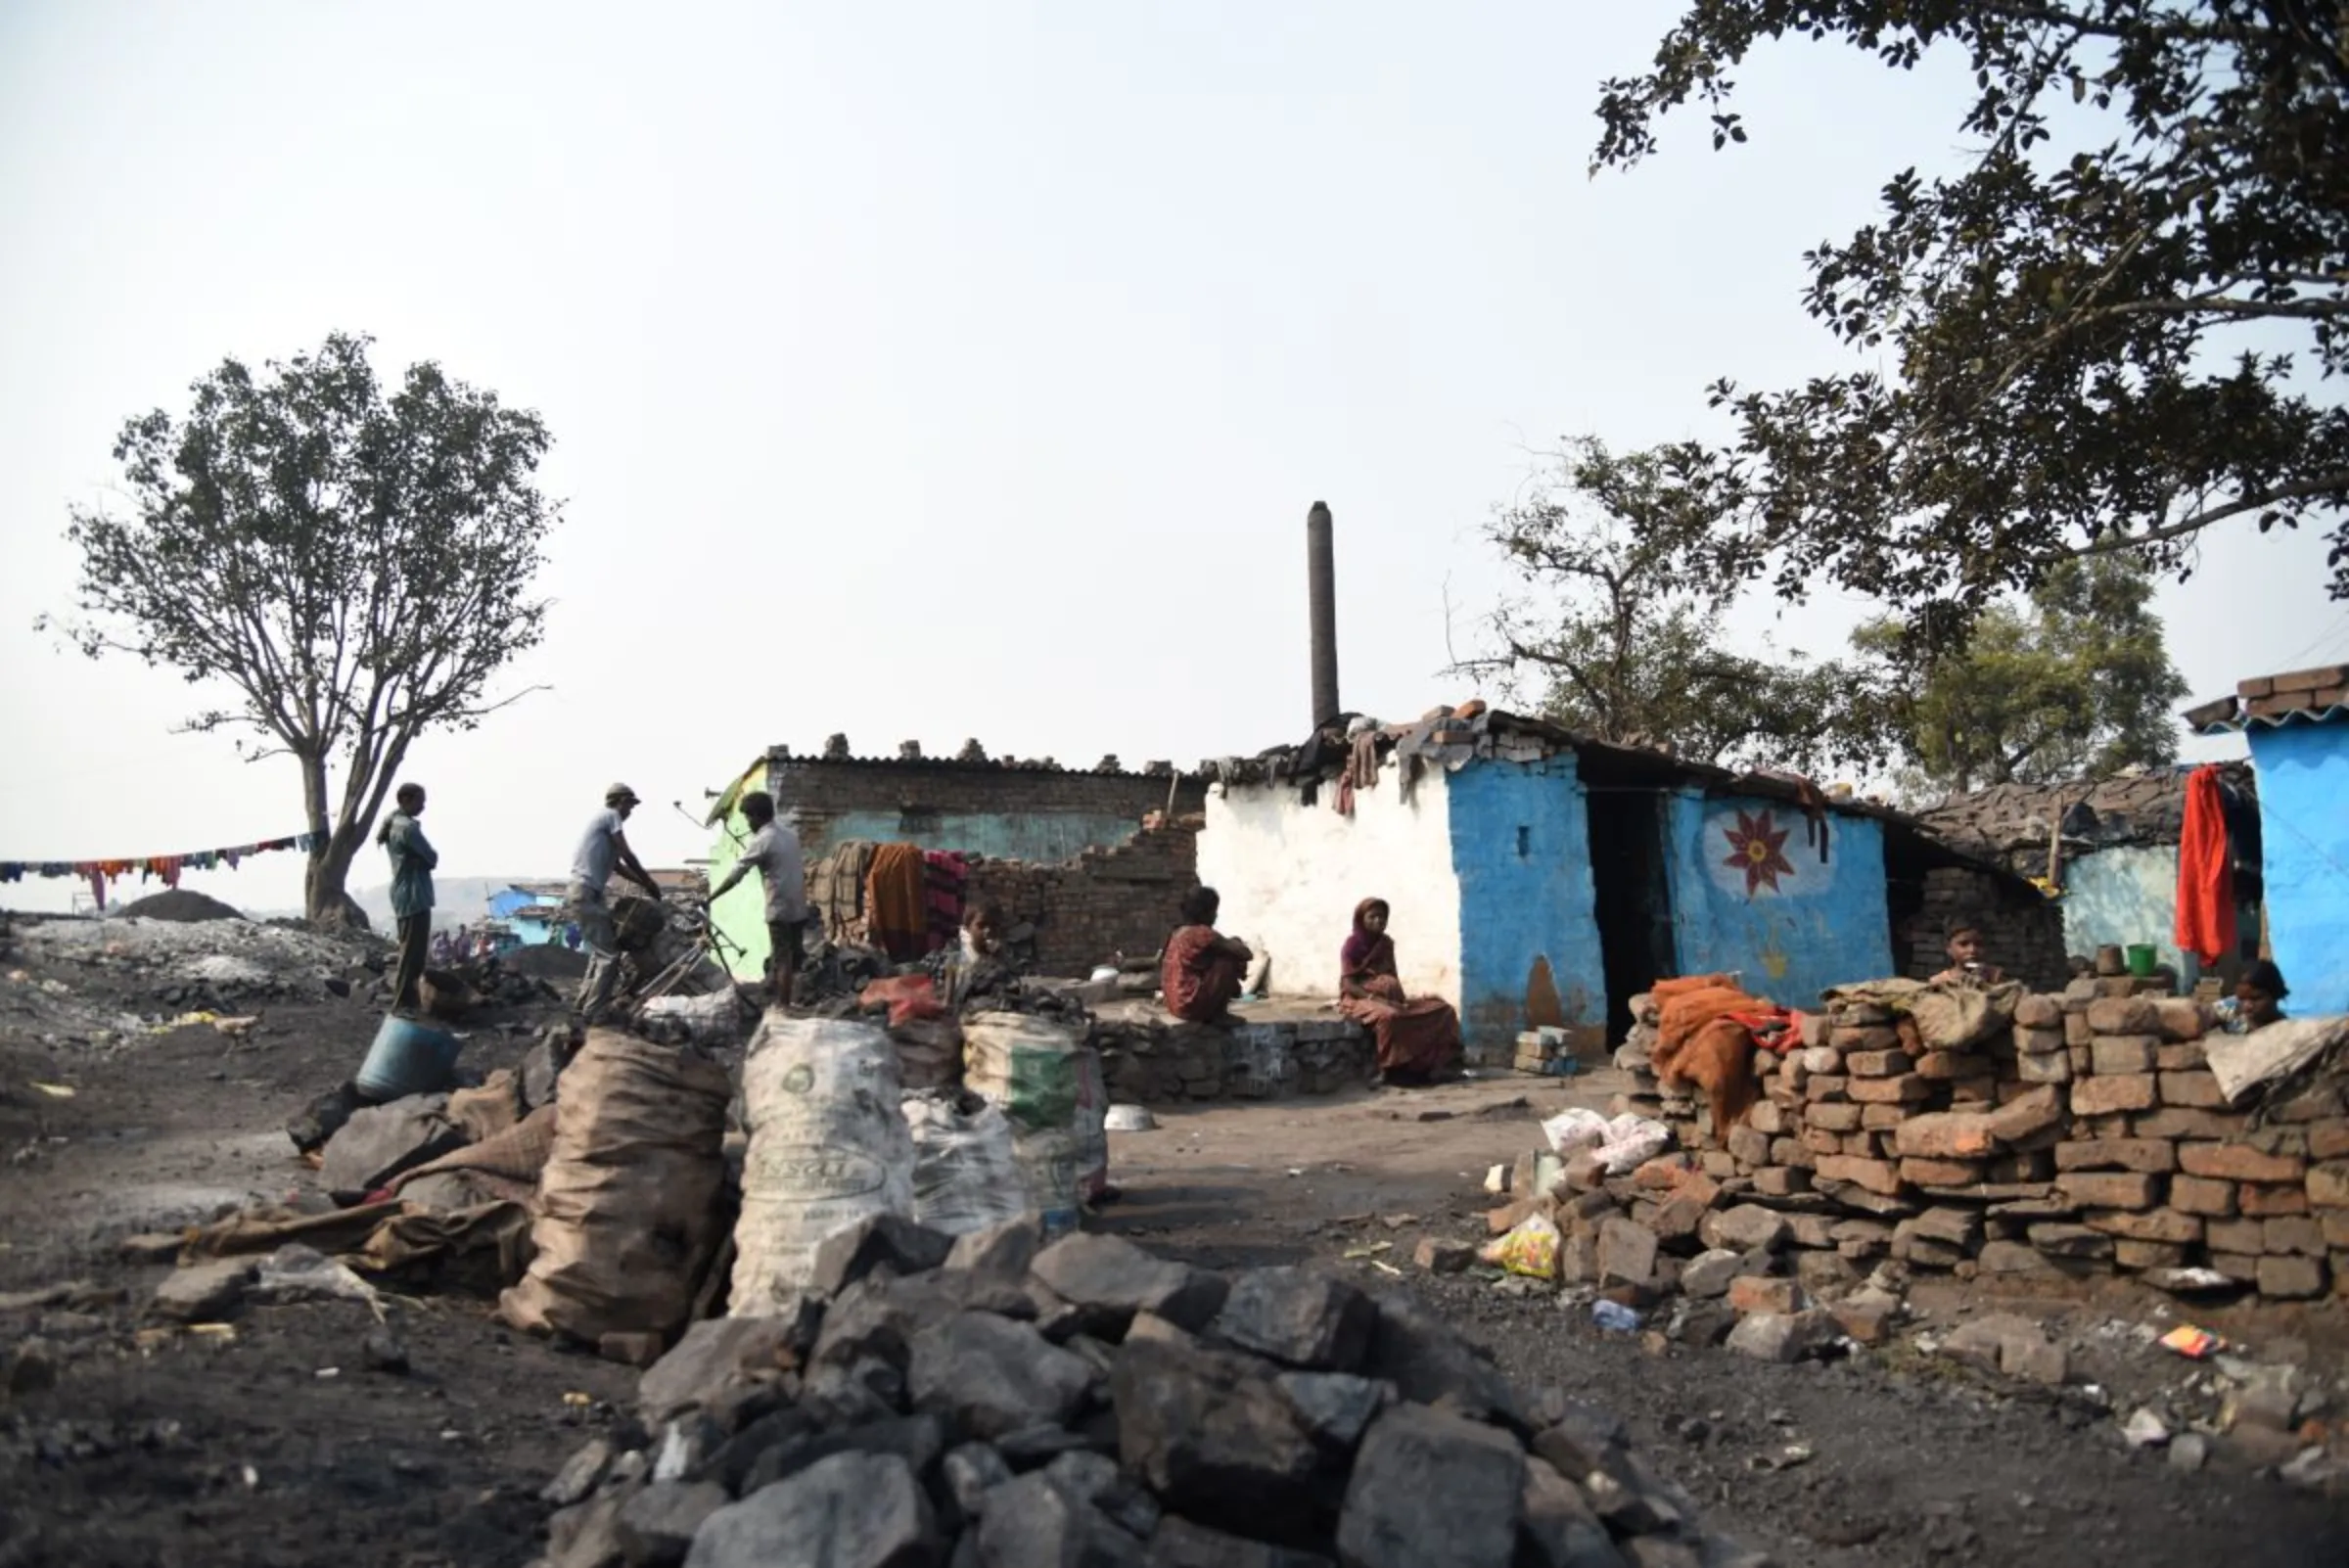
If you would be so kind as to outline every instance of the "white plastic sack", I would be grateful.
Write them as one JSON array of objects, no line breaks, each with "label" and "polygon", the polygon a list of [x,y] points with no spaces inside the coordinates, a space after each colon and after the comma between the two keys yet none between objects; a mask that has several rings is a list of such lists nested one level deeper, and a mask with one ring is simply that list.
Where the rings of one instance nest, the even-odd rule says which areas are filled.
[{"label": "white plastic sack", "polygon": [[913,1176],[913,1218],[932,1230],[957,1235],[988,1229],[1034,1212],[1018,1162],[1012,1125],[1000,1107],[990,1103],[967,1115],[958,1111],[948,1095],[913,1094],[902,1102],[915,1153]]},{"label": "white plastic sack", "polygon": [[1546,1140],[1561,1157],[1570,1157],[1586,1149],[1595,1149],[1610,1175],[1624,1175],[1671,1147],[1672,1135],[1666,1124],[1626,1113],[1610,1120],[1587,1108],[1570,1108],[1541,1124]]},{"label": "white plastic sack", "polygon": [[1569,1108],[1541,1124],[1544,1135],[1553,1150],[1562,1156],[1568,1156],[1606,1140],[1608,1120],[1595,1111],[1582,1108]]},{"label": "white plastic sack", "polygon": [[1081,1203],[1101,1193],[1107,1182],[1106,1096],[1099,1060],[1078,1031],[1032,1015],[986,1011],[964,1019],[966,1088],[1002,1108],[1012,1128],[1017,1161],[1047,1236],[1076,1228]]},{"label": "white plastic sack", "polygon": [[646,1003],[641,1010],[649,1032],[663,1038],[687,1040],[701,1046],[728,1046],[740,1043],[744,1026],[743,1009],[734,987],[730,985],[704,995],[664,995]]},{"label": "white plastic sack", "polygon": [[769,1009],[752,1042],[743,1069],[743,1116],[749,1135],[729,1311],[734,1315],[763,1315],[807,1282],[816,1249],[826,1237],[877,1212],[912,1218],[914,1151],[900,1100],[897,1047],[884,1029],[863,1022],[793,1018]]}]

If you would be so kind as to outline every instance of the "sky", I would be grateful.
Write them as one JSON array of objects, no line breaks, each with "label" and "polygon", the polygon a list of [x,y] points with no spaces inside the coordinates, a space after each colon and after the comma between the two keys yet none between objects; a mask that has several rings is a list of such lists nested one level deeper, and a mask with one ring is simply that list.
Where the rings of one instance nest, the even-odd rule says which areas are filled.
[{"label": "sky", "polygon": [[[1588,176],[1598,82],[1646,61],[1675,5],[1328,3],[761,5],[164,3],[13,0],[0,26],[0,860],[149,856],[292,834],[303,825],[291,762],[243,763],[226,738],[174,733],[199,697],[171,672],[80,658],[32,623],[73,603],[67,511],[115,497],[114,436],[232,354],[253,364],[364,331],[385,380],[419,358],[545,415],[557,441],[541,478],[565,507],[545,576],[550,633],[501,689],[544,685],[472,733],[426,737],[409,755],[445,875],[557,875],[609,782],[644,796],[629,834],[650,864],[705,853],[705,800],[771,745],[950,753],[975,736],[994,755],[1183,762],[1303,739],[1309,718],[1303,518],[1316,498],[1335,512],[1344,706],[1395,718],[1472,694],[1445,670],[1507,582],[1478,532],[1567,432],[1629,445],[1723,433],[1703,394],[1715,377],[1777,386],[1851,363],[1800,308],[1801,251],[1868,220],[1879,184],[1904,163],[1948,167],[1970,76],[1952,59],[1898,76],[1844,49],[1794,43],[1761,53],[1739,74],[1751,144],[1715,155],[1697,115],[1667,121],[1663,155],[1632,172]],[[2250,675],[2349,655],[2349,616],[2324,596],[2319,539],[2260,540],[2242,524],[2162,601],[2175,660],[2200,698]],[[1831,654],[1870,604],[1834,596],[1741,611],[1738,637]],[[298,905],[301,861],[287,853],[189,882],[251,910]],[[0,893],[18,908],[67,908],[71,886],[33,881]]]}]

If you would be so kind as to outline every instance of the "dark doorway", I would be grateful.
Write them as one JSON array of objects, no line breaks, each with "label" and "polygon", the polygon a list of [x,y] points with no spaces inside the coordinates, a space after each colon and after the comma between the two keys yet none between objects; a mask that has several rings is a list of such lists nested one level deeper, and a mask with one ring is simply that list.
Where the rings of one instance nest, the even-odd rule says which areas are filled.
[{"label": "dark doorway", "polygon": [[1666,792],[1648,786],[1590,785],[1586,804],[1595,894],[1595,919],[1600,939],[1607,998],[1609,1043],[1621,1042],[1632,1027],[1631,998],[1677,972],[1671,902],[1664,855]]}]

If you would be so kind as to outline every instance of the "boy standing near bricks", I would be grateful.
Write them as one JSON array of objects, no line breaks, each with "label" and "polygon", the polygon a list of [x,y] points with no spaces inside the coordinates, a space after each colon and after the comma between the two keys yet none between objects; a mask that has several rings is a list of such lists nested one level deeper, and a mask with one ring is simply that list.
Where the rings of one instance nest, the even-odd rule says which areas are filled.
[{"label": "boy standing near bricks", "polygon": [[1983,939],[1978,924],[1968,918],[1953,919],[1947,930],[1946,954],[1950,960],[1950,967],[1933,977],[1933,984],[1997,985],[2004,979],[2003,970],[1982,960]]}]

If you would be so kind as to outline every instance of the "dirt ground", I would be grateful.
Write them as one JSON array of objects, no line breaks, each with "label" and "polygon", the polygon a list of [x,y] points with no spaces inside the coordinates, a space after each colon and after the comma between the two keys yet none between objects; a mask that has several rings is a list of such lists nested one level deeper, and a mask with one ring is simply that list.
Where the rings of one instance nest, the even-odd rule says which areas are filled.
[{"label": "dirt ground", "polygon": [[[494,1325],[484,1301],[391,1299],[383,1322],[409,1351],[404,1375],[367,1369],[361,1348],[378,1321],[357,1302],[247,1309],[229,1337],[160,1331],[141,1310],[165,1267],[125,1260],[119,1240],[315,1187],[281,1130],[286,1118],[355,1066],[377,1019],[361,1002],[328,997],[271,1004],[242,1041],[201,1025],[101,1045],[42,1038],[17,988],[57,980],[85,1000],[167,1015],[171,1010],[78,967],[47,972],[13,959],[0,972],[0,1296],[83,1280],[87,1287],[44,1306],[0,1306],[0,1355],[14,1351],[21,1391],[0,1394],[0,1565],[339,1564],[339,1568],[524,1564],[542,1550],[540,1486],[588,1433],[627,1422],[633,1370],[554,1350]],[[1527,1381],[1553,1384],[1622,1412],[1644,1447],[1706,1503],[1717,1526],[1791,1565],[2075,1563],[2285,1565],[2349,1563],[2349,1507],[2258,1476],[2224,1454],[2196,1475],[2125,1449],[2113,1414],[2080,1392],[2028,1391],[1908,1354],[1784,1368],[1596,1329],[1578,1303],[1469,1276],[1409,1279]],[[1437,1089],[1162,1112],[1157,1130],[1113,1136],[1114,1175],[1126,1194],[1101,1222],[1149,1246],[1218,1267],[1313,1260],[1388,1284],[1423,1232],[1463,1240],[1483,1231],[1483,1172],[1540,1137],[1535,1119],[1570,1101],[1603,1102],[1606,1080],[1483,1082]],[[2115,1294],[2023,1304],[2059,1324],[2120,1413],[2190,1369],[2099,1325],[2158,1321],[2159,1299]],[[2336,1374],[2345,1362],[2338,1316],[2241,1313],[2196,1319],[2259,1350]],[[478,1031],[468,1059],[484,1069],[509,1063],[528,1037]],[[1911,1299],[1938,1321],[1978,1308],[1979,1294],[1952,1286]],[[24,1341],[56,1380],[24,1376]]]}]

